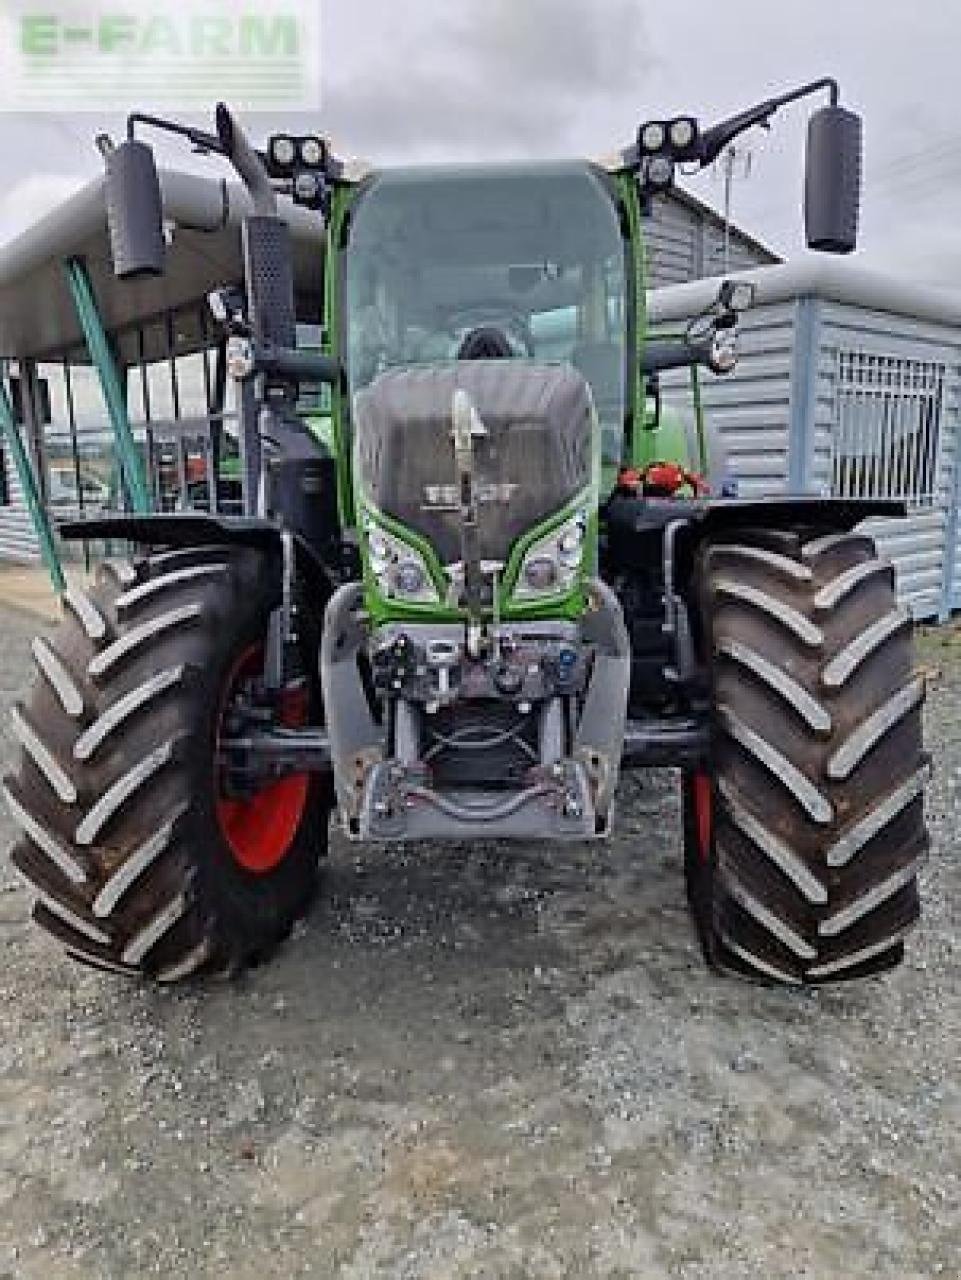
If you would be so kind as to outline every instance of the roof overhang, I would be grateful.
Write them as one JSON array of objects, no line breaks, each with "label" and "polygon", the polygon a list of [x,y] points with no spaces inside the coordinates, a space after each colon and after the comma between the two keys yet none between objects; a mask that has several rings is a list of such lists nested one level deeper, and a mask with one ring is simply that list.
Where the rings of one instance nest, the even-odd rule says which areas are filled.
[{"label": "roof overhang", "polygon": [[[241,186],[165,169],[160,174],[165,220],[173,229],[165,273],[160,277],[121,282],[114,276],[109,250],[103,177],[93,181],[0,251],[0,357],[36,357],[83,342],[62,265],[67,258],[80,257],[86,262],[104,324],[109,330],[131,324],[204,297],[213,287],[242,281],[240,225],[253,206]],[[322,287],[324,227],[319,215],[289,204],[280,211],[291,228],[297,291],[319,296]]]},{"label": "roof overhang", "polygon": [[[961,325],[961,292],[939,289],[886,275],[831,256],[807,252],[785,264],[761,267],[730,274],[729,278],[753,283],[756,287],[755,306],[780,304],[804,297],[816,297],[827,301],[873,311],[955,326]],[[685,320],[701,313],[716,299],[721,280],[716,277],[651,290],[648,294],[647,318],[654,324]]]}]

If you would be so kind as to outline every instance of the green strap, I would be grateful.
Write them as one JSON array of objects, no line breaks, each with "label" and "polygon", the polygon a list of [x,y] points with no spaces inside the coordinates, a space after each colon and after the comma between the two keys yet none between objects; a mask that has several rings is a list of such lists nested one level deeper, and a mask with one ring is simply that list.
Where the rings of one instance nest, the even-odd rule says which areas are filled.
[{"label": "green strap", "polygon": [[99,313],[90,280],[82,260],[74,258],[65,263],[66,276],[89,353],[98,374],[105,403],[112,426],[126,493],[134,514],[148,514],[151,510],[151,498],[145,479],[140,455],[130,427],[124,391]]},{"label": "green strap", "polygon": [[5,387],[0,381],[0,427],[15,464],[21,488],[37,535],[44,564],[48,571],[55,593],[62,594],[67,587],[51,524],[47,515],[33,469],[15,420],[11,403]]}]

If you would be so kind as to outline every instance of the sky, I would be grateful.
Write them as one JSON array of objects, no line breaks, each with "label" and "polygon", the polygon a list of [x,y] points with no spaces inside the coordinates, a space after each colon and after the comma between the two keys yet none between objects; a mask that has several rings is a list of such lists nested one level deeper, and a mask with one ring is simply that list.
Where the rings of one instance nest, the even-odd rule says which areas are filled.
[{"label": "sky", "polygon": [[[282,126],[323,131],[333,138],[340,154],[361,156],[376,163],[608,154],[631,142],[641,120],[692,112],[705,125],[793,86],[829,73],[840,79],[843,103],[863,114],[865,123],[865,172],[860,259],[866,265],[930,284],[961,288],[961,95],[957,91],[961,45],[961,3],[941,0],[723,0],[429,0],[322,0],[322,110],[311,119],[256,115],[245,120],[255,138]],[[121,136],[122,115],[0,115],[0,149],[7,175],[0,197],[0,244],[100,170],[92,136],[102,130]],[[769,132],[754,130],[743,141],[752,153],[751,174],[735,182],[733,212],[735,222],[788,258],[802,250],[801,200],[807,103],[776,115]],[[681,180],[696,196],[717,207],[723,199],[721,175],[708,171]],[[196,167],[185,153],[160,146],[162,161]]]}]

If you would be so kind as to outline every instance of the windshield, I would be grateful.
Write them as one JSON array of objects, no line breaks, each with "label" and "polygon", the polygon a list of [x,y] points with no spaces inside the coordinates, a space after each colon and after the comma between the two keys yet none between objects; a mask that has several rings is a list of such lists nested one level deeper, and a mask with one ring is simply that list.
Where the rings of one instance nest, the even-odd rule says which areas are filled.
[{"label": "windshield", "polygon": [[524,168],[398,171],[378,176],[358,199],[347,255],[346,286],[348,365],[352,394],[388,367],[441,362],[487,352],[476,344],[481,330],[501,348],[497,355],[572,362],[590,384],[603,429],[605,454],[617,459],[623,434],[626,336],[625,251],[616,205],[602,177],[584,164]]}]

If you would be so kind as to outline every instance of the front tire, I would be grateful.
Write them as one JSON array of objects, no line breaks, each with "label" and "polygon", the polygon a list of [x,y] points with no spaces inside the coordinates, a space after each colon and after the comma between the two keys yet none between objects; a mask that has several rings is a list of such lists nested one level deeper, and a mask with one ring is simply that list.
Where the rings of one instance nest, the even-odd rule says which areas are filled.
[{"label": "front tire", "polygon": [[[326,846],[329,795],[318,778],[284,779],[276,798],[253,796],[247,813],[227,799],[215,760],[225,712],[240,680],[254,677],[270,614],[279,605],[280,567],[275,557],[252,549],[211,547],[160,553],[132,567],[105,565],[92,592],[68,592],[64,619],[51,635],[33,642],[39,675],[26,706],[14,709],[13,727],[22,747],[18,771],[3,782],[9,805],[24,834],[11,859],[36,895],[33,917],[77,959],[102,968],[173,981],[204,972],[235,971],[269,956],[307,909],[314,891],[318,858]],[[307,609],[300,612],[309,717],[319,717],[311,618]]]},{"label": "front tire", "polygon": [[923,679],[913,671],[910,614],[896,603],[892,566],[878,558],[872,541],[860,533],[803,538],[771,532],[705,548],[695,577],[704,645],[711,664],[713,769],[682,778],[688,898],[705,955],[712,966],[762,982],[805,985],[859,977],[889,969],[902,959],[905,938],[919,917],[917,873],[929,847],[923,819],[923,791],[929,769],[922,748]]}]

